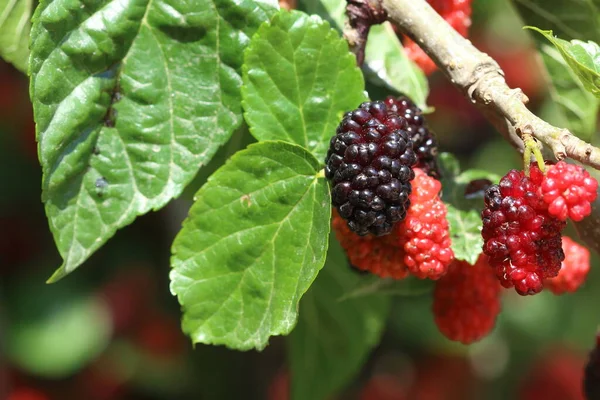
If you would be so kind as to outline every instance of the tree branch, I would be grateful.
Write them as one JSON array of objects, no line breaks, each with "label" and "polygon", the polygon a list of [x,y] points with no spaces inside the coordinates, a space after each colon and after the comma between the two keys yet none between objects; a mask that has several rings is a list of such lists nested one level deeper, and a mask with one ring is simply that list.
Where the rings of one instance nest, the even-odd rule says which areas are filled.
[{"label": "tree branch", "polygon": [[[511,89],[506,83],[502,69],[491,57],[475,48],[470,42],[459,34],[424,0],[382,0],[379,6],[387,13],[388,19],[397,25],[405,34],[413,39],[433,60],[440,69],[461,92],[482,111],[485,116],[490,120],[509,142],[519,149],[523,149],[522,135],[529,134],[550,148],[558,160],[568,157],[600,170],[600,150],[571,134],[568,130],[555,127],[534,115],[525,105],[529,100],[520,89]],[[348,31],[345,36],[357,35],[356,32]]]}]

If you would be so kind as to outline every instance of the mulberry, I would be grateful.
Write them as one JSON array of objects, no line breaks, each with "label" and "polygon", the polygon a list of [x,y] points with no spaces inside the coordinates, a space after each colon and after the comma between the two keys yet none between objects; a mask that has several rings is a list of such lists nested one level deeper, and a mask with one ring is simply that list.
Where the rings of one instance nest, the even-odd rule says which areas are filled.
[{"label": "mulberry", "polygon": [[410,197],[411,205],[408,211],[406,219],[398,225],[396,235],[399,239],[405,253],[404,258],[404,263],[413,275],[419,278],[429,278],[435,280],[444,275],[448,266],[454,258],[447,219],[447,208],[438,195],[441,189],[441,183],[437,180],[428,176],[421,169],[415,169],[415,178],[413,182],[413,191]]},{"label": "mulberry", "polygon": [[414,178],[413,166],[417,161],[408,132],[406,120],[393,112],[381,101],[362,103],[359,108],[345,114],[337,129],[336,134],[331,140],[326,159],[325,175],[332,185],[332,202],[341,217],[347,220],[350,229],[360,235],[373,234],[379,236],[390,233],[395,223],[404,219],[408,208],[411,189],[410,181]]},{"label": "mulberry", "polygon": [[429,175],[439,180],[440,174],[437,164],[438,145],[434,132],[430,131],[420,108],[415,105],[407,96],[401,96],[397,98],[389,95],[385,100],[386,105],[394,112],[407,120],[407,130],[413,143],[413,149],[417,157],[417,167],[422,169]]},{"label": "mulberry", "polygon": [[340,243],[346,252],[351,265],[362,271],[367,271],[385,278],[403,279],[410,274],[422,278],[439,279],[446,271],[454,256],[452,251],[445,206],[438,196],[441,186],[440,182],[428,176],[419,169],[415,169],[415,178],[412,183],[413,191],[410,196],[411,202],[406,219],[395,226],[389,235],[378,237],[374,235],[359,236],[351,230],[338,213],[334,211],[333,228]]},{"label": "mulberry", "polygon": [[569,292],[574,292],[584,283],[590,268],[590,253],[588,249],[578,244],[568,237],[562,237],[562,246],[565,257],[559,273],[556,277],[546,280],[544,284],[555,294],[558,295]]},{"label": "mulberry", "polygon": [[451,340],[459,341],[466,345],[479,340],[485,336],[493,329],[497,316],[501,310],[500,301],[501,287],[488,263],[488,256],[481,255],[474,266],[464,261],[455,260],[450,266],[446,275],[436,282],[434,293],[433,311],[436,324],[441,333]]},{"label": "mulberry", "polygon": [[482,234],[484,241],[483,251],[490,257],[490,262],[503,286],[508,287],[514,286],[517,292],[522,295],[534,294],[543,290],[543,280],[557,276],[564,258],[561,241],[561,233],[566,223],[550,215],[539,191],[543,176],[537,165],[532,164],[529,178],[522,171],[512,170],[501,180],[499,185],[493,185],[485,191],[485,208],[482,212],[483,225]]},{"label": "mulberry", "polygon": [[541,192],[544,200],[548,205],[548,213],[565,222],[568,217],[575,221],[580,221],[591,213],[591,204],[597,197],[598,182],[582,167],[561,161],[556,164],[549,166],[541,185]]},{"label": "mulberry", "polygon": [[344,219],[334,210],[332,224],[337,238],[345,252],[351,265],[358,270],[363,271],[367,271],[383,278],[403,279],[409,275],[409,269],[403,264],[404,255],[404,251],[396,236],[395,231],[388,235],[378,237],[373,235],[361,236],[351,231]]}]

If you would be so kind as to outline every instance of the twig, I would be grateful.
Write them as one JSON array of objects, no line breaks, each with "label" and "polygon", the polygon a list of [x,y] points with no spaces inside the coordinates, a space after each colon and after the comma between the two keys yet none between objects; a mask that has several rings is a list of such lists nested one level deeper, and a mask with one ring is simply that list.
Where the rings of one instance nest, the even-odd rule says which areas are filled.
[{"label": "twig", "polygon": [[347,0],[347,4],[346,11],[348,18],[347,24],[345,28],[345,37],[356,56],[358,67],[363,65],[365,48],[369,30],[372,25],[381,24],[387,20],[387,15],[383,9],[380,0]]},{"label": "twig", "polygon": [[[521,89],[511,89],[506,83],[502,69],[491,57],[475,48],[470,42],[459,34],[424,0],[382,0],[382,5],[390,20],[417,43],[427,53],[450,80],[469,100],[475,104],[496,127],[510,143],[519,149],[523,148],[522,135],[531,135],[550,148],[559,161],[567,157],[600,170],[600,150],[571,134],[568,130],[555,127],[531,113],[525,104],[529,101]],[[350,38],[353,33],[349,30],[345,35]]]}]

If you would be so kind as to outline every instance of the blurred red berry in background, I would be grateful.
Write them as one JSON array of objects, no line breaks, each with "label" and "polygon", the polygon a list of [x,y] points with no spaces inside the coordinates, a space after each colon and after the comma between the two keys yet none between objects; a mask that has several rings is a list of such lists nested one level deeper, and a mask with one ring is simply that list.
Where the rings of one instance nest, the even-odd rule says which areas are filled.
[{"label": "blurred red berry in background", "polygon": [[522,380],[518,399],[523,400],[584,400],[582,388],[583,376],[583,371],[586,357],[567,349],[552,350],[535,360],[534,360],[530,370]]},{"label": "blurred red berry in background", "polygon": [[6,400],[51,400],[48,396],[42,392],[36,389],[27,387],[20,387],[22,388],[17,388],[10,392]]},{"label": "blurred red berry in background", "polygon": [[286,369],[282,369],[277,373],[271,381],[267,389],[267,400],[288,400],[290,397],[290,378],[289,373]]}]

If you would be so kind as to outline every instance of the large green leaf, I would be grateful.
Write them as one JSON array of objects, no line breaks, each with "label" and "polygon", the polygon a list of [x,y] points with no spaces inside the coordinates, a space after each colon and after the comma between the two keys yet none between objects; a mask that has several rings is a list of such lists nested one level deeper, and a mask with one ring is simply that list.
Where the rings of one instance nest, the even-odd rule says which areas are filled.
[{"label": "large green leaf", "polygon": [[389,311],[390,297],[374,295],[340,301],[340,297],[357,285],[363,277],[350,270],[342,250],[336,240],[332,239],[327,261],[323,270],[300,304],[300,315],[298,324],[288,339],[289,360],[291,371],[291,398],[299,400],[304,399],[318,400],[327,398],[345,386],[360,369],[369,353],[379,342]]},{"label": "large green leaf", "polygon": [[[369,35],[365,51],[365,63],[364,68],[367,75],[371,80],[394,91],[406,94],[422,109],[427,110],[426,100],[429,92],[428,82],[424,73],[406,56],[401,43],[397,35],[390,24],[386,22],[381,25],[372,26]],[[347,0],[300,0],[300,6],[309,13],[322,15],[331,21],[340,32],[344,27],[346,16],[345,11]]]},{"label": "large green leaf", "polygon": [[27,65],[29,53],[29,36],[31,25],[30,21],[32,10],[33,0],[0,0],[0,56],[5,60],[11,63],[17,68],[23,72],[27,73]]},{"label": "large green leaf", "polygon": [[579,40],[574,40],[568,41],[555,37],[551,31],[546,31],[533,27],[527,27],[538,32],[551,42],[560,53],[567,64],[579,79],[587,91],[593,94],[597,97],[600,97],[600,48],[597,43],[590,41],[586,42]]},{"label": "large green leaf", "polygon": [[132,222],[137,216],[162,207],[181,192],[202,164],[206,164],[242,121],[240,99],[242,52],[253,33],[275,8],[267,4],[250,0],[204,0],[189,2],[170,0],[88,0],[43,0],[34,14],[30,63],[31,87],[43,175],[43,197],[49,222],[64,263],[50,280],[57,280],[75,269],[120,228]]},{"label": "large green leaf", "polygon": [[344,112],[354,109],[365,100],[363,76],[352,53],[348,49],[348,45],[330,25],[316,16],[310,16],[296,11],[291,13],[282,11],[275,16],[270,23],[264,24],[253,37],[245,55],[243,74],[244,85],[242,89],[244,116],[253,135],[259,140],[283,140],[299,144],[310,151],[320,160],[325,157],[329,142]]},{"label": "large green leaf", "polygon": [[241,350],[265,348],[270,336],[289,333],[296,323],[298,303],[315,278],[325,261],[331,209],[328,184],[319,171],[319,162],[302,147],[288,143],[264,141],[253,145],[235,155],[209,179],[196,195],[196,201],[173,244],[171,290],[177,297],[183,309],[183,329],[195,343],[218,344]]},{"label": "large green leaf", "polygon": [[501,178],[487,171],[481,170],[468,170],[461,173],[458,162],[455,157],[448,153],[442,153],[439,158],[442,174],[443,199],[448,209],[447,217],[450,227],[450,233],[452,241],[452,248],[456,259],[467,261],[474,265],[482,251],[483,241],[481,234],[482,222],[479,212],[484,208],[483,191],[468,195],[464,192],[468,184],[473,181],[486,179],[496,184]]}]

